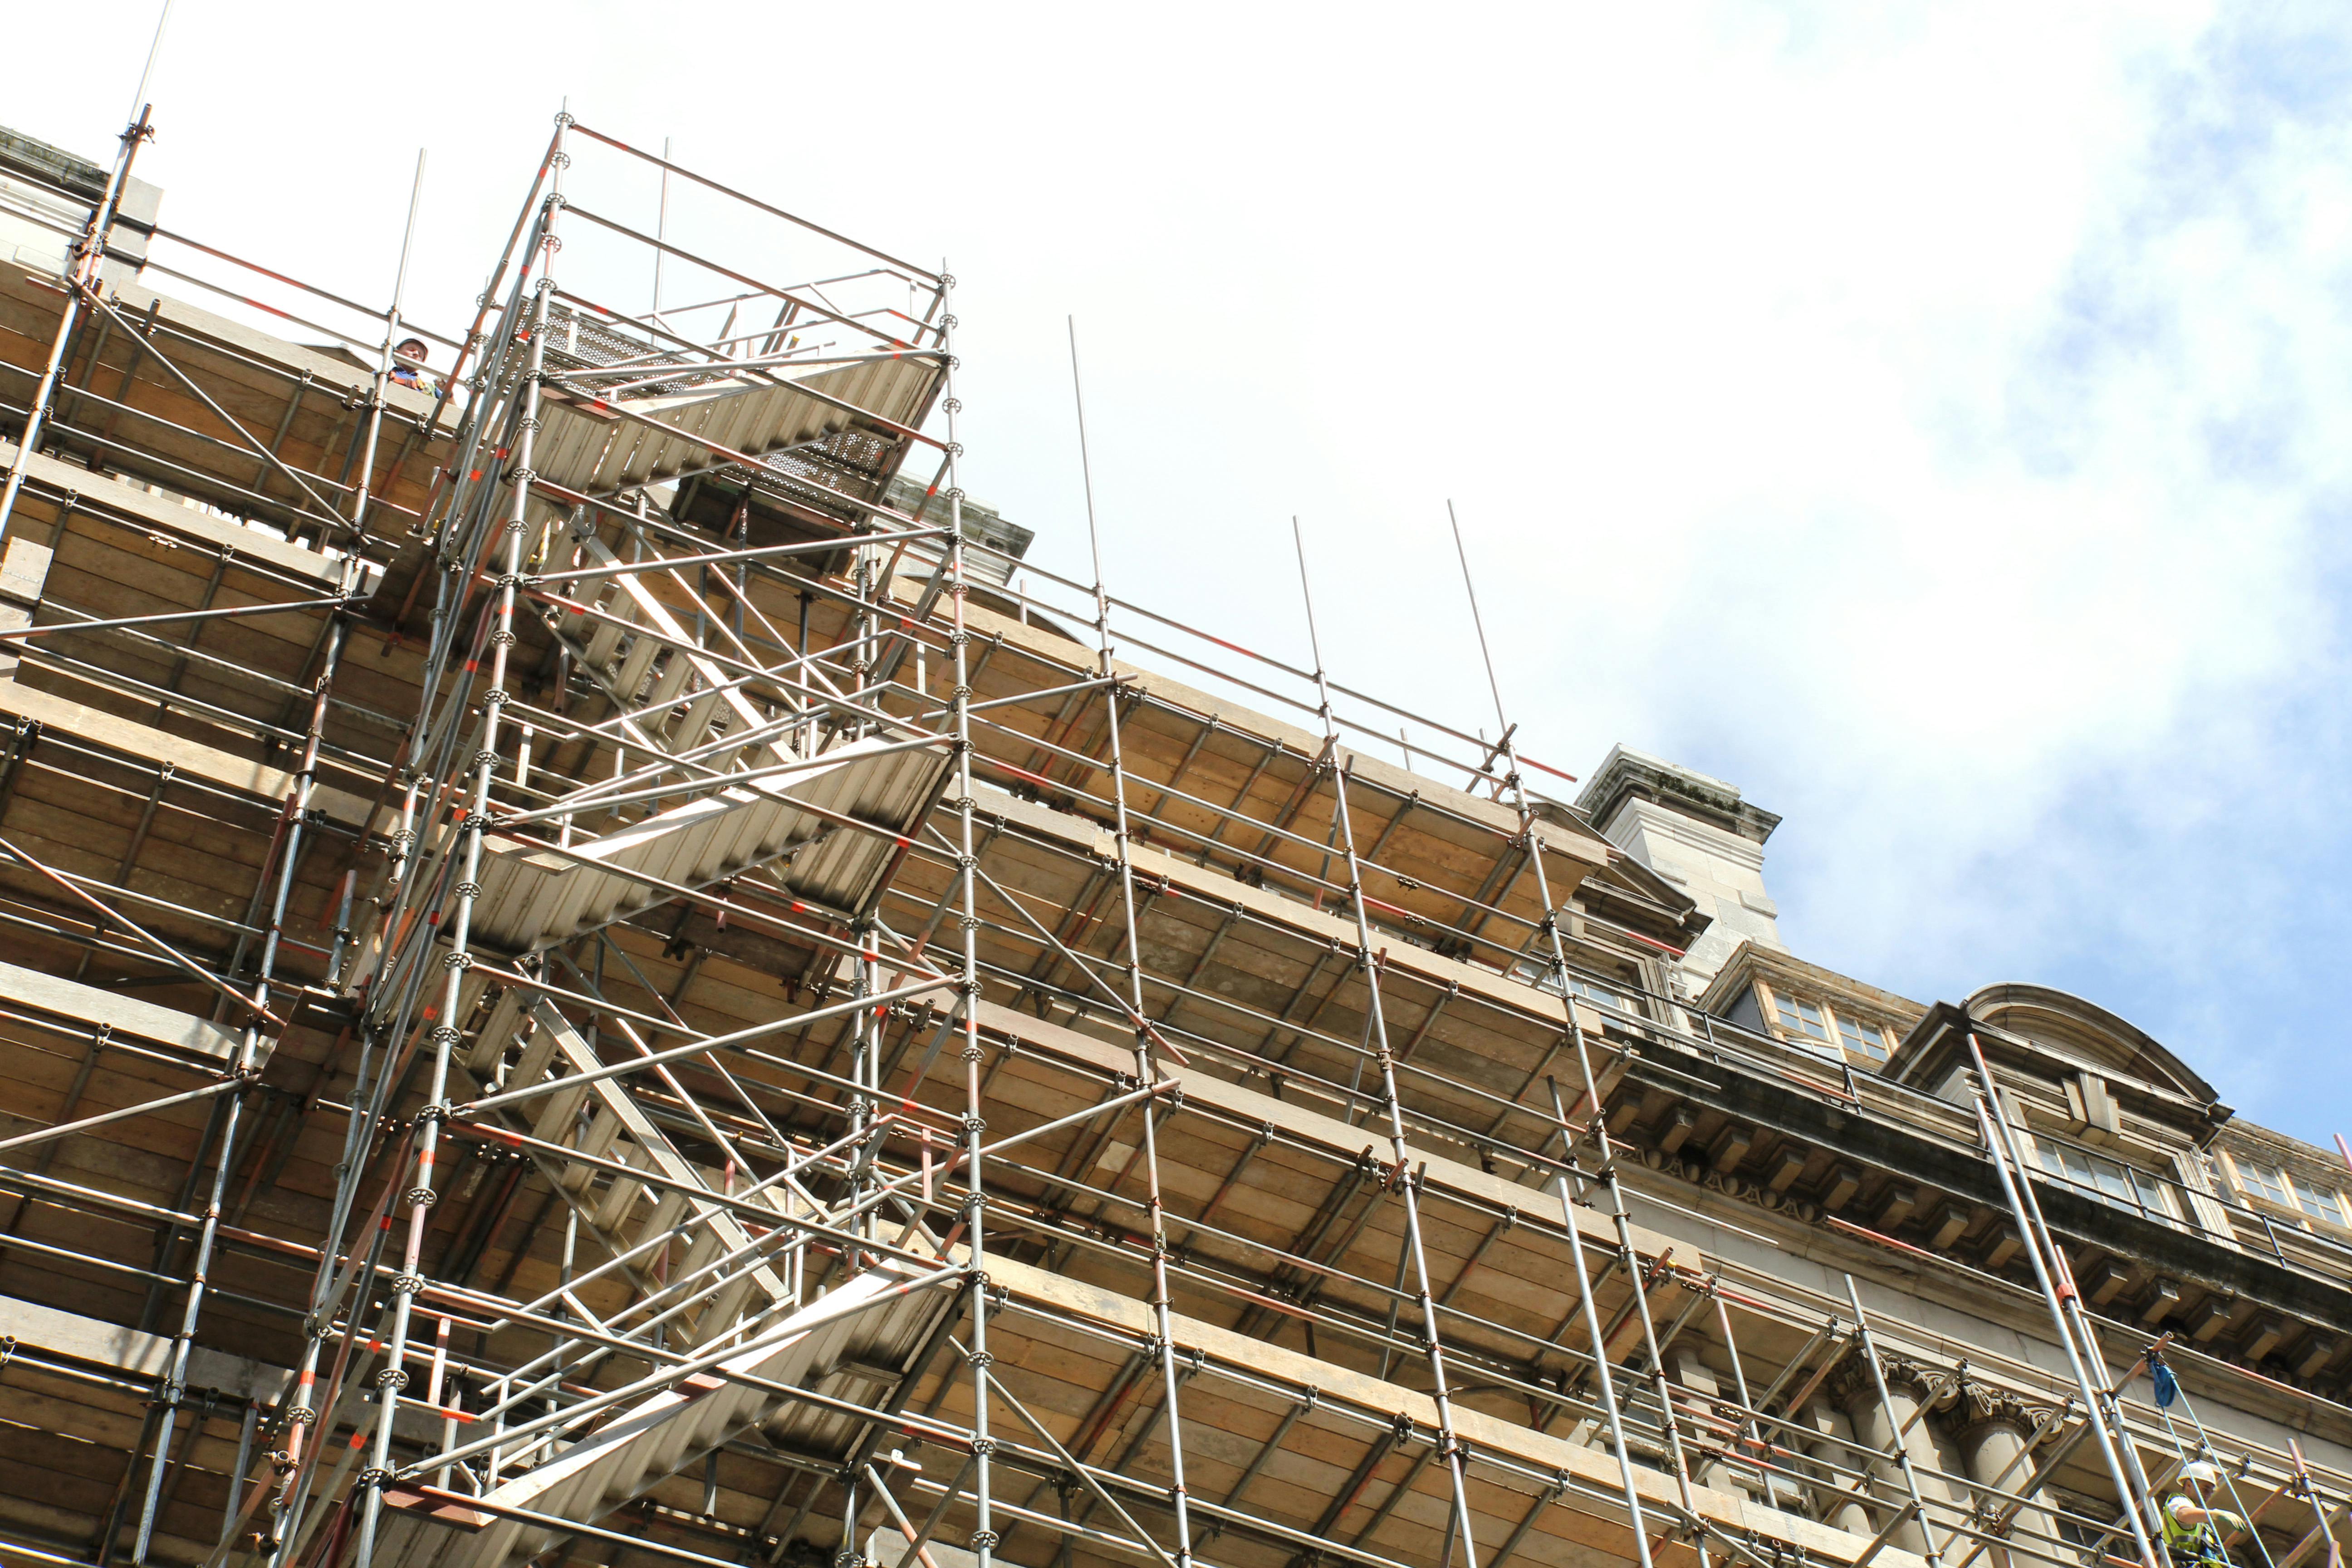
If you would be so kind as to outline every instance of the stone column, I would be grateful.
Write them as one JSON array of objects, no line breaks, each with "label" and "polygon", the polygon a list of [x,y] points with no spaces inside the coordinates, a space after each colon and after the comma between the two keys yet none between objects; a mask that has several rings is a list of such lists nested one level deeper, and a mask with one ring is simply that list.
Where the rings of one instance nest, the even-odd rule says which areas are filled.
[{"label": "stone column", "polygon": [[[1973,1481],[2013,1493],[2020,1490],[2033,1472],[2032,1460],[2011,1466],[2034,1440],[2051,1412],[2048,1406],[2033,1405],[2007,1391],[1971,1382],[1963,1388],[1956,1413],[1958,1438],[1966,1475]],[[2012,1520],[2007,1534],[2046,1552],[2054,1552],[2060,1544],[2053,1516],[2042,1508],[2021,1507]],[[1996,1547],[1990,1552],[1995,1568],[2011,1568],[2011,1553]],[[1989,1520],[2003,1506],[1998,1500],[1986,1500],[1980,1514]],[[2019,1568],[2040,1563],[2034,1556],[2018,1558]]]},{"label": "stone column", "polygon": [[[1863,1447],[1888,1458],[1874,1459],[1869,1468],[1885,1481],[1878,1493],[1885,1501],[1879,1516],[1882,1520],[1909,1502],[1900,1468],[1891,1456],[1897,1434],[1917,1477],[1920,1497],[1930,1508],[1951,1501],[1948,1489],[1937,1477],[1922,1472],[1943,1466],[1924,1411],[1949,1396],[1951,1390],[1927,1367],[1895,1356],[1881,1356],[1888,1400],[1882,1405],[1870,1370],[1857,1349],[1832,1380],[1833,1394],[1852,1424],[1855,1442]],[[1927,1552],[1927,1536],[1916,1516],[1893,1533],[1891,1544],[1918,1554]]]},{"label": "stone column", "polygon": [[[1817,1396],[1811,1400],[1795,1424],[1821,1435],[1821,1440],[1805,1440],[1802,1447],[1817,1460],[1848,1469],[1860,1468],[1849,1445],[1853,1439],[1853,1425],[1828,1397]],[[1869,1513],[1854,1498],[1853,1488],[1842,1479],[1832,1475],[1822,1479],[1814,1489],[1816,1517],[1833,1527],[1867,1538],[1876,1533]]]},{"label": "stone column", "polygon": [[[1711,1449],[1723,1447],[1725,1434],[1718,1429],[1724,1423],[1714,1404],[1721,1390],[1716,1373],[1702,1361],[1698,1347],[1686,1338],[1664,1349],[1663,1357],[1671,1381],[1686,1392],[1676,1403],[1686,1418],[1681,1425],[1686,1445]],[[1738,1484],[1742,1479],[1719,1460],[1701,1461],[1693,1454],[1690,1477],[1696,1484],[1719,1490],[1746,1489]]]}]

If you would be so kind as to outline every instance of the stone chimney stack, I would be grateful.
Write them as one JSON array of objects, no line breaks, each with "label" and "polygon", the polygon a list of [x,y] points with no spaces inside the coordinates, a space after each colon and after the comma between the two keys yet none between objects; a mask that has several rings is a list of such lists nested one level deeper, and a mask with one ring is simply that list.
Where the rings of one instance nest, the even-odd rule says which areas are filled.
[{"label": "stone chimney stack", "polygon": [[1777,908],[1764,889],[1762,847],[1781,818],[1742,800],[1738,786],[1619,744],[1612,750],[1576,801],[1598,832],[1690,897],[1712,923],[1684,958],[1682,968],[1693,992],[1702,989],[1743,939],[1770,949],[1787,952],[1777,928]]}]

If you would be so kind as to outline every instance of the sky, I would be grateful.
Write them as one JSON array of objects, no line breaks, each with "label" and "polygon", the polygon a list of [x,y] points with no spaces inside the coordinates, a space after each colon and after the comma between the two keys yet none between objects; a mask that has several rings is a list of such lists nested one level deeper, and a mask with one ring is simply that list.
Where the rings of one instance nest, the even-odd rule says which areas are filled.
[{"label": "sky", "polygon": [[[1765,871],[1795,952],[1926,1003],[2019,980],[2083,994],[2165,1041],[2248,1117],[2324,1145],[2352,1122],[2336,984],[2352,921],[2346,616],[2352,579],[2352,16],[2328,5],[408,5],[396,11],[177,0],[151,87],[158,134],[139,159],[173,226],[362,299],[389,297],[417,151],[427,155],[408,304],[450,331],[462,328],[560,109],[815,219],[957,275],[966,488],[1039,534],[1034,561],[1089,576],[1066,323],[1081,341],[1094,485],[1111,590],[1305,661],[1288,519],[1301,520],[1333,677],[1465,729],[1493,724],[1444,515],[1460,512],[1510,712],[1528,752],[1584,773],[1618,740],[1727,779],[1782,817]],[[125,123],[157,7],[94,0],[13,19],[10,84],[0,123],[100,158]]]}]

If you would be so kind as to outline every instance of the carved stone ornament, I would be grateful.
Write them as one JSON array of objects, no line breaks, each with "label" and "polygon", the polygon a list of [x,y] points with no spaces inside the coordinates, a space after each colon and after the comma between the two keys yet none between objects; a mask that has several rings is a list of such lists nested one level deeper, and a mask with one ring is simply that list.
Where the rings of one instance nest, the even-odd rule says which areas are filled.
[{"label": "carved stone ornament", "polygon": [[2047,1436],[2058,1407],[2047,1401],[2038,1400],[1970,1378],[1961,1384],[1952,1416],[1957,1433],[1964,1433],[1979,1426],[2004,1426],[2028,1441],[2038,1440],[2037,1434]]},{"label": "carved stone ornament", "polygon": [[[1880,1353],[1880,1368],[1890,1395],[1908,1394],[1918,1405],[1936,1409],[1951,1402],[1957,1391],[1954,1373],[1905,1357]],[[1850,1351],[1829,1381],[1829,1391],[1835,1405],[1850,1412],[1857,1405],[1876,1400],[1876,1386],[1859,1344]]]}]

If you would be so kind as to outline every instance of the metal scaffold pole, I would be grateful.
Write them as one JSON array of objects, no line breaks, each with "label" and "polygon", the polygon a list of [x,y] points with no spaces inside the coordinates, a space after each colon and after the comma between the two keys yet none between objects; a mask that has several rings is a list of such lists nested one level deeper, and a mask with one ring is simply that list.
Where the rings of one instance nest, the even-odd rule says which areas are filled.
[{"label": "metal scaffold pole", "polygon": [[[1068,322],[1073,379],[1090,551],[1094,569],[1097,653],[1115,814],[1113,832],[1121,898],[1126,1002],[1132,1019],[1137,1081],[1150,1087],[1165,1081],[1157,1036],[1147,1018],[1119,708],[1123,693],[1115,677],[1108,596],[1088,453],[1074,317]],[[1163,1113],[1155,1100],[1139,1105],[1142,1168],[1151,1245],[1151,1295],[1171,1472],[1169,1494],[1175,1531],[1174,1568],[1190,1568],[1192,1554],[1190,1495],[1187,1489],[1169,1267],[1169,1247],[1159,1152],[1159,1124]]]},{"label": "metal scaffold pole", "polygon": [[[100,200],[93,206],[86,230],[77,241],[64,278],[68,293],[44,368],[26,406],[26,421],[18,437],[16,456],[0,489],[0,540],[5,540],[27,473],[39,448],[43,431],[80,321],[85,300],[91,297],[102,267],[106,243],[139,146],[153,135],[149,104],[139,103],[135,118],[121,136],[121,146]],[[154,47],[159,49],[170,6],[166,4],[163,20],[159,20]],[[147,69],[152,73],[155,53],[151,49]]]},{"label": "metal scaffold pole", "polygon": [[[1979,1129],[2068,1363],[2089,1415],[2089,1426],[2115,1486],[2142,1563],[2159,1568],[2166,1559],[2158,1554],[2149,1531],[2157,1525],[2156,1507],[2122,1418],[2115,1389],[2105,1385],[2105,1366],[2081,1306],[2069,1265],[2049,1235],[2007,1120],[1997,1086],[1973,1032],[1967,1039],[1974,1069],[1971,1092]],[[2090,1368],[2100,1368],[2095,1380]]]},{"label": "metal scaffold pole", "polygon": [[[1503,782],[1517,814],[1521,849],[1534,876],[1550,976],[1561,999],[1567,1035],[1574,1048],[1583,1088],[1574,1109],[1559,1112],[1564,1157],[1573,1163],[1580,1137],[1590,1135],[1600,1161],[1591,1177],[1605,1194],[1643,1333],[1649,1375],[1686,1525],[1698,1521],[1674,1401],[1671,1396],[1645,1287],[1633,1244],[1632,1226],[1601,1092],[1568,966],[1532,803],[1524,786],[1510,722],[1506,712],[1457,519],[1449,500],[1448,514],[1499,729],[1495,749],[1506,764]],[[1620,1458],[1628,1505],[1640,1530],[1640,1509],[1629,1462]],[[1596,1337],[1591,1350],[1597,1362],[1607,1363],[1608,1348]],[[1696,1549],[1703,1565],[1709,1555],[1703,1542]]]},{"label": "metal scaffold pole", "polygon": [[1295,517],[1293,530],[1324,742],[1324,763],[1331,772],[1334,792],[1334,831],[1347,868],[1349,904],[1354,920],[1360,980],[1366,989],[1367,1037],[1381,1076],[1394,1184],[1405,1215],[1402,1246],[1410,1264],[1413,1298],[1421,1315],[1423,1350],[1433,1384],[1431,1393],[1439,1427],[1437,1441],[1452,1483],[1454,1518],[1463,1552],[1463,1568],[1479,1568],[1473,1518],[1468,1502],[1465,1452],[1454,1426],[1444,1350],[1421,1225],[1418,1174],[1409,1167],[1412,1155],[1396,1070],[1383,1012],[1380,972],[1348,801],[1348,769],[1339,759],[1339,736],[1316,623],[1302,532]]},{"label": "metal scaffold pole", "polygon": [[385,335],[370,386],[366,429],[350,519],[353,534],[364,535],[371,496],[375,476],[386,385],[391,374],[393,358],[403,322],[403,308],[425,168],[425,152],[419,149],[392,298],[385,314]]},{"label": "metal scaffold pole", "polygon": [[[229,1175],[235,1165],[238,1128],[247,1099],[260,1081],[262,1017],[250,1016],[241,1033],[232,1072],[236,1088],[226,1108],[215,1173],[179,1330],[173,1340],[162,1394],[163,1418],[154,1445],[132,1563],[143,1568],[152,1540],[175,1422],[185,1394],[186,1371],[212,1269]],[[346,617],[340,613],[331,617],[301,758],[283,807],[283,825],[266,934],[258,962],[255,1003],[268,1007],[280,957],[289,901],[303,853],[305,830],[309,826],[331,694],[347,634]],[[359,562],[348,557],[344,567],[347,586],[355,579]]]},{"label": "metal scaffold pole", "polygon": [[949,519],[945,552],[953,681],[948,702],[953,739],[956,827],[956,881],[960,931],[957,990],[965,1098],[963,1159],[968,1184],[964,1219],[970,1342],[965,1355],[971,1373],[973,1531],[969,1543],[979,1568],[990,1568],[998,1542],[992,1500],[994,1440],[990,1417],[989,1286],[985,1248],[985,1079],[978,1016],[982,992],[979,952],[978,872],[972,773],[971,633],[966,623],[969,578],[956,418],[962,407],[956,392],[954,279],[943,264],[940,275],[943,393],[940,406],[946,419],[945,480]]},{"label": "metal scaffold pole", "polygon": [[[466,970],[473,962],[468,938],[476,902],[480,897],[484,835],[489,817],[502,709],[509,700],[509,664],[530,494],[551,277],[545,266],[532,291],[526,363],[516,393],[520,412],[516,426],[509,512],[505,525],[489,658],[460,853],[463,877],[451,890],[453,910],[437,1025],[433,1028],[429,1087],[415,1134],[414,1184],[405,1193],[407,1225],[401,1272],[393,1283],[384,1365],[376,1377],[382,1392],[368,1466],[360,1481],[364,1490],[356,1568],[372,1568],[383,1505],[383,1487],[393,1476],[391,1445],[407,1373],[404,1367],[415,1294],[423,1288],[423,1251],[436,1201],[435,1160],[448,1111],[448,1085]],[[553,251],[555,218],[562,207],[561,133],[569,118],[560,115],[555,174],[539,221],[534,247]]]},{"label": "metal scaffold pole", "polygon": [[[1903,1430],[1890,1424],[1890,1458],[1897,1469],[1910,1501],[1881,1530],[1874,1544],[1887,1541],[1906,1520],[1916,1520],[1925,1546],[1923,1556],[1931,1568],[1942,1568],[1943,1553],[1931,1529],[1925,1500]],[[1856,1323],[1857,1351],[1871,1377],[1871,1386],[1881,1410],[1892,1411],[1894,1406],[1876,1345],[1852,1276],[1843,1276],[1846,1295]]]},{"label": "metal scaffold pole", "polygon": [[[1610,1359],[1603,1350],[1604,1330],[1593,1293],[1593,1279],[1584,1258],[1580,1227],[1576,1223],[1569,1174],[1564,1171],[1555,1175],[1555,1191],[1570,1239],[1570,1250],[1574,1262],[1579,1308],[1593,1353],[1591,1358],[1602,1403],[1605,1425],[1625,1496],[1636,1562],[1642,1568],[1652,1568],[1652,1554],[1634,1465],[1631,1456]],[[1554,1084],[1551,1096],[1562,1142],[1572,1146],[1573,1139],[1566,1109]],[[1638,1277],[1638,1264],[1629,1271]]]}]

